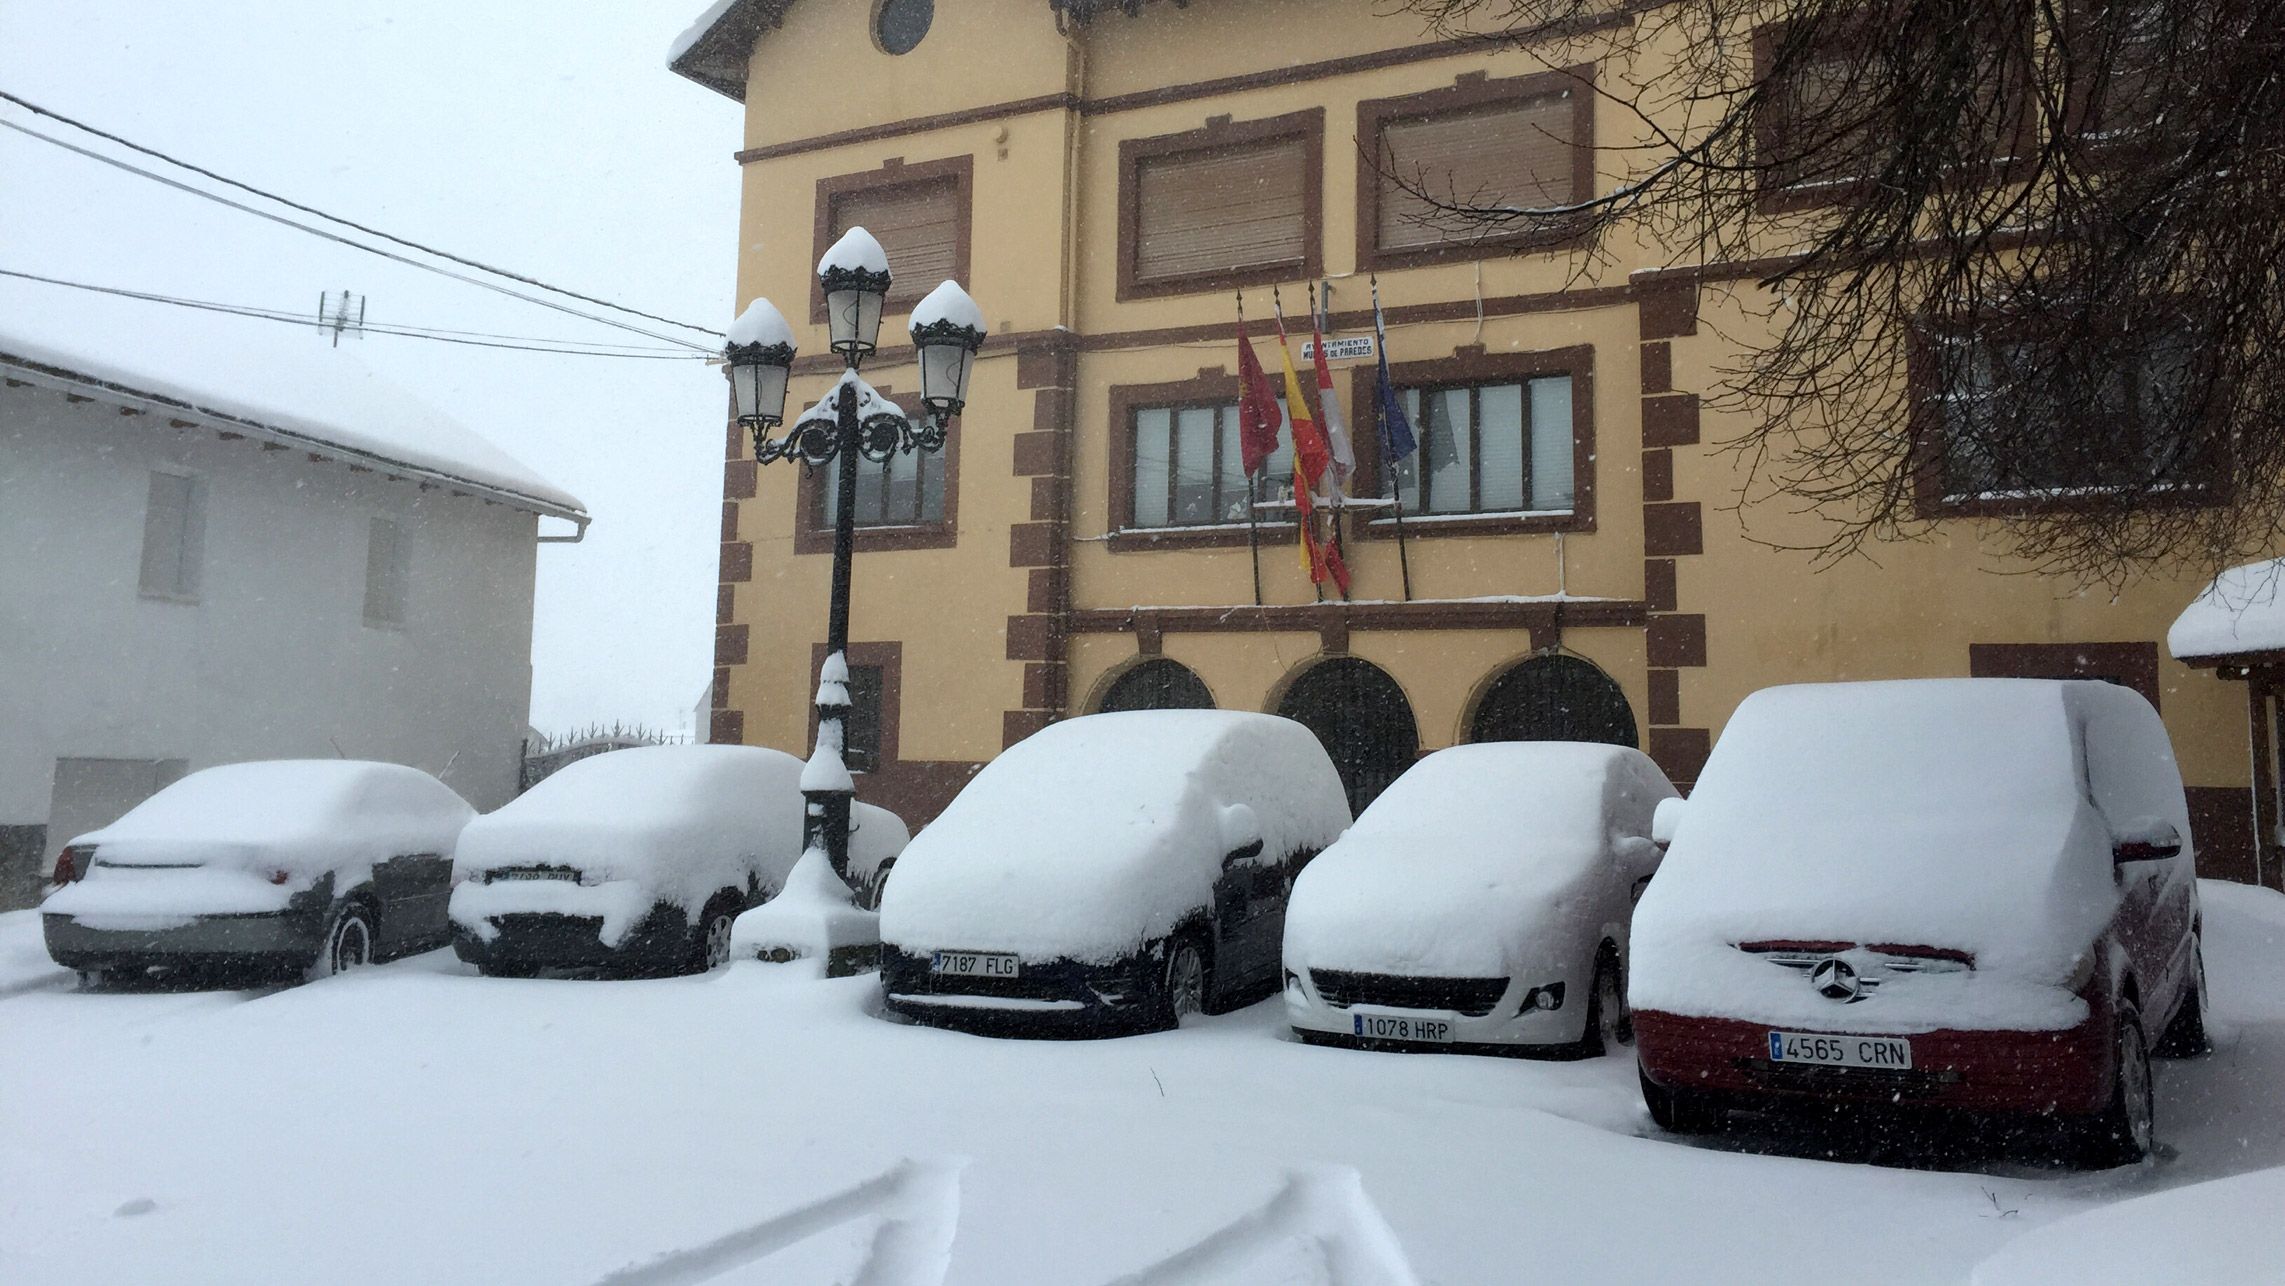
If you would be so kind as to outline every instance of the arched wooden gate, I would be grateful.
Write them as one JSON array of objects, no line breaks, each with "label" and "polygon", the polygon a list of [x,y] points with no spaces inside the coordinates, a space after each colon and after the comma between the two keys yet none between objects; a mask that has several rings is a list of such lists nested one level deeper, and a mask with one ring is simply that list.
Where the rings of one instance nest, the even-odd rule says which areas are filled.
[{"label": "arched wooden gate", "polygon": [[1098,706],[1099,712],[1181,709],[1213,709],[1214,703],[1210,691],[1195,672],[1175,661],[1161,658],[1142,662],[1118,677],[1103,694]]},{"label": "arched wooden gate", "polygon": [[1469,741],[1553,740],[1595,742],[1639,748],[1638,729],[1631,707],[1619,685],[1597,666],[1581,657],[1557,654],[1532,657],[1509,668],[1490,684],[1479,701],[1469,731]]},{"label": "arched wooden gate", "polygon": [[1369,662],[1354,657],[1337,657],[1317,663],[1290,683],[1276,711],[1307,726],[1323,744],[1341,778],[1353,813],[1359,813],[1414,762],[1418,751],[1418,735],[1413,713],[1401,689],[1387,673]]}]

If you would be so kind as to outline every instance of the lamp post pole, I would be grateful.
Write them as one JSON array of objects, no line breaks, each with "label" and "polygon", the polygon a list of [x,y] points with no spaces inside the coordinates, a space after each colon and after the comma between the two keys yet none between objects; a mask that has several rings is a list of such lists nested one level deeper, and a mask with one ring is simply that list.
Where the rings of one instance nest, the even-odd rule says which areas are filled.
[{"label": "lamp post pole", "polygon": [[846,764],[849,698],[847,659],[858,469],[864,459],[887,465],[897,454],[939,452],[964,401],[975,355],[986,337],[981,312],[958,285],[947,280],[915,307],[909,326],[919,363],[923,414],[918,423],[865,384],[858,374],[862,358],[875,349],[883,301],[892,281],[882,247],[864,228],[852,228],[818,264],[833,350],[845,356],[844,374],[830,397],[799,418],[785,437],[772,439],[771,430],[783,423],[786,388],[795,352],[791,329],[768,300],[755,299],[732,325],[725,354],[740,420],[752,431],[757,463],[796,459],[808,468],[836,466],[834,548],[825,659],[817,677],[815,746],[800,779],[805,802],[804,851],[821,850],[842,882],[850,882],[849,851],[854,784]]}]

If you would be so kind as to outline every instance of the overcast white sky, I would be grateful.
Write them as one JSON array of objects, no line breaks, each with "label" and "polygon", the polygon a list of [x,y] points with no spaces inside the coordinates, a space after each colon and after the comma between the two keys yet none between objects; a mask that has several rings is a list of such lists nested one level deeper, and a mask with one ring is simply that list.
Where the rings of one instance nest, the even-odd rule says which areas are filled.
[{"label": "overcast white sky", "polygon": [[[740,109],[664,69],[664,48],[702,5],[500,0],[392,0],[383,6],[284,0],[204,0],[197,5],[116,0],[7,0],[0,4],[0,88],[75,118],[339,215],[643,310],[720,328],[732,309]],[[541,548],[532,720],[544,730],[613,719],[679,727],[710,677],[724,388],[719,372],[698,362],[647,362],[521,353],[375,336],[360,341],[363,360],[585,501],[596,520],[585,543]],[[370,320],[538,336],[645,341],[372,257],[185,196],[7,131],[0,131],[0,268],[228,303],[312,310],[321,290],[364,292]],[[0,279],[0,325],[62,345],[134,335],[160,362],[195,371],[198,347],[326,342],[312,331]],[[131,159],[132,155],[0,102],[0,118]]]}]

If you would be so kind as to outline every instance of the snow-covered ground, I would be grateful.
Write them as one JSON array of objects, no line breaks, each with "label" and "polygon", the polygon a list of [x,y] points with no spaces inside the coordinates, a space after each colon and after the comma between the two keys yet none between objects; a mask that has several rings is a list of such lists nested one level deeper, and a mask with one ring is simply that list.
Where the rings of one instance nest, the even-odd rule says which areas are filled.
[{"label": "snow-covered ground", "polygon": [[2159,1069],[2161,1158],[2143,1168],[2087,1175],[1988,1158],[1945,1164],[1892,1141],[1849,1141],[1829,1160],[1806,1135],[1762,1134],[1696,1147],[1655,1135],[1639,1102],[1629,1059],[1552,1063],[1309,1049],[1284,1038],[1276,1000],[1160,1035],[1091,1043],[1008,1042],[895,1025],[871,1017],[872,979],[815,980],[812,965],[741,963],[706,977],[628,982],[483,980],[439,952],[308,986],[263,993],[80,993],[44,958],[33,913],[0,916],[0,1275],[12,1283],[193,1282],[873,1283],[1406,1283],[1862,1280],[2010,1283],[2054,1267],[2043,1242],[2085,1283],[2136,1261],[2087,1253],[2107,1236],[2143,1250],[2170,1230],[2196,1235],[2210,1261],[2144,1257],[2199,1281],[2285,1278],[2285,1232],[2255,1209],[2277,1175],[2219,1189],[2240,1213],[2220,1236],[2190,1192],[2109,1213],[2103,1206],[2285,1164],[2285,896],[2210,882],[2204,888],[2218,1053]]}]

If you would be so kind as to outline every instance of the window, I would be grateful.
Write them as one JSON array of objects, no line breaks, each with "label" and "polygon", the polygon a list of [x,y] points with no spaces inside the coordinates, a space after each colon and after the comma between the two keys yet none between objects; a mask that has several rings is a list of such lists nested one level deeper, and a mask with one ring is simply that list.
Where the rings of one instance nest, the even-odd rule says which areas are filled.
[{"label": "window", "polygon": [[1121,142],[1120,298],[1199,291],[1316,275],[1319,269],[1323,112],[1319,109],[1237,126],[1224,122],[1184,134]]},{"label": "window", "polygon": [[204,523],[204,490],[198,478],[164,471],[150,474],[141,562],[140,589],[144,595],[189,601],[199,595]]},{"label": "window", "polygon": [[1539,208],[1562,206],[1587,198],[1593,186],[1591,69],[1579,69],[1498,81],[1476,80],[1427,93],[1360,104],[1358,137],[1378,160],[1359,176],[1359,262],[1379,266],[1481,256],[1569,239],[1578,229],[1555,225],[1491,234],[1443,214],[1436,202]]},{"label": "window", "polygon": [[[933,525],[945,521],[946,461],[944,453],[898,452],[885,464],[861,458],[857,468],[855,522],[859,528]],[[820,471],[821,485],[817,487],[816,527],[830,529],[836,524],[839,476],[843,461],[839,457]]]},{"label": "window", "polygon": [[2085,133],[2101,137],[2116,137],[2148,129],[2157,123],[2164,109],[2169,64],[2186,56],[2181,46],[2188,23],[2169,31],[2169,6],[2162,0],[2080,0],[2072,6],[2073,57],[2084,61],[2083,73],[2089,85],[2084,114]]},{"label": "window", "polygon": [[[1783,28],[1766,28],[1756,36],[1757,66],[1767,96],[1754,116],[1755,152],[1767,171],[1765,180],[1772,189],[1796,189],[1848,184],[1878,171],[1873,106],[1880,101],[1870,59],[1854,44],[1794,51]],[[1781,74],[1777,68],[1781,59],[1790,63]]]},{"label": "window", "polygon": [[[1231,404],[1138,406],[1131,411],[1130,454],[1132,490],[1123,525],[1137,529],[1248,524],[1249,489],[1243,466],[1237,405]],[[1281,444],[1264,465],[1260,499],[1265,502],[1292,498],[1291,430],[1283,424],[1281,399]]]},{"label": "window", "polygon": [[[814,252],[820,258],[849,228],[863,226],[883,245],[894,281],[884,307],[891,313],[907,310],[946,279],[968,280],[973,160],[965,156],[945,160],[887,167],[866,173],[830,178],[819,182]],[[822,292],[813,287],[813,321],[824,321]]]},{"label": "window", "polygon": [[1401,388],[1400,393],[1420,447],[1395,467],[1393,494],[1401,499],[1408,516],[1483,514],[1559,514],[1571,512],[1575,503],[1575,459],[1571,376],[1561,375],[1515,381]]},{"label": "window", "polygon": [[[2206,490],[2215,476],[2209,443],[2183,441],[2162,427],[2178,423],[2197,376],[2193,348],[2177,333],[2123,337],[2116,351],[2058,353],[2032,335],[1987,332],[1972,334],[1939,334],[1925,338],[1921,346],[1926,394],[1924,444],[1931,463],[1921,497],[1942,506],[2021,507],[2023,502],[2066,500],[2103,492],[2178,487],[2188,494]],[[2095,384],[2095,407],[2071,412],[2051,401],[2042,390]]]},{"label": "window", "polygon": [[928,33],[934,17],[934,0],[879,0],[874,16],[874,35],[881,49],[892,55],[902,55],[914,49]]},{"label": "window", "polygon": [[853,772],[874,772],[880,768],[882,737],[882,702],[885,679],[883,666],[851,663],[847,686],[852,705],[845,723],[844,763]]},{"label": "window", "polygon": [[394,520],[376,517],[370,520],[366,570],[364,622],[372,626],[400,626],[406,621],[409,575],[409,546],[404,528]]}]

